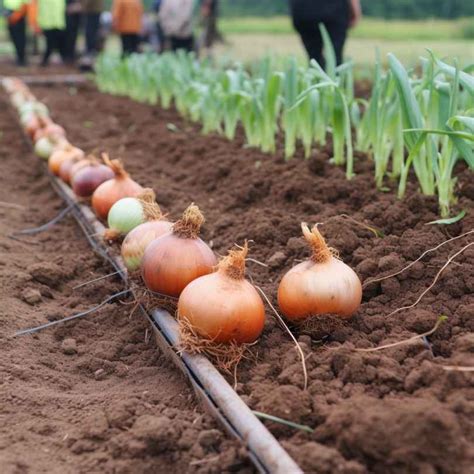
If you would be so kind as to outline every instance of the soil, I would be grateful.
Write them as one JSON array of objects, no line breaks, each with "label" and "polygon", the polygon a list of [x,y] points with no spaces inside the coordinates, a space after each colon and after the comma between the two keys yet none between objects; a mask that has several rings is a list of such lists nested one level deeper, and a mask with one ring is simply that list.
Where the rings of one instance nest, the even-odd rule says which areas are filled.
[{"label": "soil", "polygon": [[100,473],[239,472],[252,472],[251,466],[240,447],[226,437],[196,403],[193,393],[179,372],[157,348],[149,327],[141,315],[132,313],[133,301],[125,299],[108,304],[99,311],[82,320],[60,325],[31,336],[12,337],[16,331],[59,319],[90,308],[123,289],[123,285],[110,278],[75,289],[77,285],[112,272],[101,259],[94,254],[72,217],[65,218],[61,223],[40,234],[11,238],[12,232],[41,225],[57,215],[64,205],[52,189],[39,161],[24,141],[3,94],[0,99],[0,322],[2,329],[0,337],[0,472],[5,474],[30,473]]},{"label": "soil", "polygon": [[[469,473],[474,461],[474,393],[472,372],[445,371],[442,365],[474,366],[474,248],[468,248],[444,271],[439,281],[416,307],[388,316],[394,309],[413,303],[421,292],[428,287],[449,256],[473,240],[471,235],[440,248],[399,276],[366,287],[360,311],[349,321],[342,324],[320,324],[312,328],[292,328],[308,358],[309,388],[304,392],[302,369],[293,344],[268,311],[265,330],[258,344],[251,349],[255,355],[239,365],[237,391],[251,408],[310,426],[315,432],[307,433],[273,423],[267,425],[307,473]],[[436,199],[419,194],[412,179],[405,201],[396,200],[393,182],[385,183],[391,191],[384,193],[374,189],[371,161],[359,154],[356,161],[356,177],[347,182],[343,170],[330,165],[331,148],[317,149],[307,161],[300,154],[286,163],[280,152],[273,157],[245,147],[241,134],[232,143],[218,136],[202,136],[198,127],[178,117],[175,111],[138,104],[127,99],[101,95],[92,86],[78,88],[36,88],[34,93],[52,109],[53,118],[65,127],[72,142],[88,151],[108,150],[113,157],[123,157],[130,173],[141,185],[154,187],[160,204],[175,220],[190,202],[197,202],[207,218],[202,235],[221,256],[235,243],[251,240],[250,256],[268,264],[267,268],[248,262],[248,276],[259,285],[276,305],[277,284],[285,271],[308,256],[308,250],[300,235],[300,221],[325,223],[320,227],[330,246],[338,250],[341,258],[356,270],[362,281],[397,270],[432,246],[473,229],[474,186],[471,173],[460,165],[456,171],[458,207],[471,211],[461,222],[448,226],[425,225],[438,217]],[[441,314],[449,318],[427,341],[364,354],[355,350],[400,341],[431,329]],[[345,213],[384,232],[382,238],[340,216]],[[122,401],[123,381],[112,374],[109,389]],[[164,362],[150,370],[149,384],[162,377],[167,366]],[[98,331],[102,330],[106,317],[87,320]],[[118,331],[114,323],[113,331],[128,337],[133,331],[128,324]],[[101,453],[111,462],[109,450]],[[80,333],[73,325],[75,338]]]}]

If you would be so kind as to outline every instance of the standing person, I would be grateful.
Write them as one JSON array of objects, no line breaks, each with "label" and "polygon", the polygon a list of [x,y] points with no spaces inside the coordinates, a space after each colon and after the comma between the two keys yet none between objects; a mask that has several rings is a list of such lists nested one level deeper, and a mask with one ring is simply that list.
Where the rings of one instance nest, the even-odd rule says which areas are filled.
[{"label": "standing person", "polygon": [[356,25],[361,17],[361,13],[360,0],[290,0],[290,9],[292,16],[294,26],[301,38],[310,59],[315,59],[324,69],[325,65],[323,54],[323,43],[318,24],[322,23],[326,28],[333,44],[338,64],[341,64],[343,56],[343,49],[347,34],[347,29]]},{"label": "standing person", "polygon": [[211,48],[216,41],[222,41],[222,36],[218,29],[217,24],[218,17],[219,13],[219,0],[202,0],[201,9],[201,16],[203,19],[204,26],[203,41],[203,46],[206,48]]},{"label": "standing person", "polygon": [[43,67],[49,64],[50,55],[56,50],[59,52],[63,61],[66,59],[65,48],[65,41],[66,37],[65,28],[65,0],[38,0],[38,24],[42,31],[46,39],[46,47],[41,64]]},{"label": "standing person", "polygon": [[100,17],[104,8],[104,4],[103,0],[81,0],[83,17],[85,22],[86,52],[85,50],[86,56],[93,57],[98,51],[98,35],[100,24]]},{"label": "standing person", "polygon": [[183,49],[189,52],[194,49],[193,18],[195,0],[162,0],[159,10],[158,17],[165,36],[169,40],[173,51]]},{"label": "standing person", "polygon": [[28,3],[27,10],[27,23],[28,29],[31,33],[32,53],[33,56],[39,56],[39,49],[38,45],[41,34],[41,30],[38,24],[38,0],[32,0]]},{"label": "standing person", "polygon": [[81,0],[66,0],[66,44],[65,48],[66,54],[66,59],[68,63],[73,63],[76,59],[76,47],[79,29],[80,28],[82,7]]},{"label": "standing person", "polygon": [[26,57],[25,53],[26,45],[26,26],[27,4],[24,0],[5,0],[3,5],[6,11],[6,18],[8,26],[9,35],[15,49],[16,55],[16,64],[19,66],[26,66]]},{"label": "standing person", "polygon": [[142,26],[143,8],[142,0],[113,0],[112,11],[112,21],[114,30],[120,35],[122,44],[122,55],[125,56],[137,52],[139,44],[139,35]]}]

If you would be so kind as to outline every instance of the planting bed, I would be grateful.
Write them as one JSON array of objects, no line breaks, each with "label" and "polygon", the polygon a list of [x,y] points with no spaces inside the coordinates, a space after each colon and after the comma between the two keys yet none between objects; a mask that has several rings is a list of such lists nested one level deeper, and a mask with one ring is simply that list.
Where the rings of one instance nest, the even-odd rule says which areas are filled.
[{"label": "planting bed", "polygon": [[[349,323],[295,331],[307,356],[310,389],[303,391],[302,369],[294,346],[269,313],[263,337],[251,350],[254,355],[239,365],[237,392],[254,409],[314,427],[311,434],[272,424],[268,426],[307,473],[421,472],[467,473],[474,460],[474,415],[473,373],[444,371],[442,365],[474,366],[474,248],[470,247],[447,268],[436,285],[415,308],[386,317],[394,309],[411,303],[428,286],[449,256],[474,239],[472,235],[446,245],[398,277],[365,288],[362,308]],[[207,219],[202,236],[211,243],[216,252],[223,255],[233,243],[251,239],[251,257],[269,264],[268,268],[249,263],[248,273],[275,303],[276,287],[284,272],[297,261],[309,256],[299,231],[299,222],[324,222],[321,231],[363,280],[396,270],[417,257],[425,250],[473,228],[472,212],[460,222],[449,227],[428,226],[424,224],[436,218],[437,200],[420,196],[412,186],[404,202],[397,201],[393,192],[384,193],[374,190],[370,163],[361,157],[356,162],[357,177],[347,182],[343,172],[328,163],[329,150],[319,150],[306,162],[299,156],[286,164],[280,156],[268,156],[244,147],[240,138],[231,143],[219,137],[203,137],[197,128],[180,119],[176,113],[134,103],[129,100],[102,95],[93,88],[36,88],[33,91],[51,110],[54,119],[66,128],[68,137],[76,145],[88,151],[108,150],[112,156],[123,157],[134,179],[155,189],[159,204],[175,219],[192,200],[199,204]],[[117,470],[131,467],[156,472],[162,458],[171,463],[176,455],[175,469],[197,454],[191,451],[173,451],[170,447],[161,456],[149,451],[133,451],[133,446],[141,446],[140,409],[126,407],[131,398],[139,408],[151,403],[154,416],[162,416],[165,404],[183,412],[168,415],[192,420],[193,402],[185,397],[190,392],[176,381],[175,392],[157,395],[176,379],[161,357],[153,362],[149,351],[156,349],[144,344],[144,324],[134,318],[128,323],[126,306],[123,317],[96,316],[38,338],[21,340],[23,351],[31,351],[16,363],[20,372],[30,366],[23,363],[45,349],[57,350],[63,377],[69,381],[80,368],[77,360],[70,365],[71,377],[65,375],[70,359],[59,352],[64,336],[76,338],[82,350],[77,357],[90,360],[89,376],[76,387],[98,402],[73,402],[77,404],[60,423],[77,423],[77,430],[85,430],[80,403],[103,405],[110,397],[129,414],[127,423],[135,423],[130,431],[132,448],[124,449],[116,461],[112,460],[115,445],[119,447],[124,433],[117,434],[109,421],[104,442],[100,436],[83,437],[83,454],[90,445],[101,454],[104,464],[117,462]],[[133,383],[128,376],[122,379],[113,367],[100,387],[95,379],[92,356],[100,345],[87,337],[98,337],[106,348],[110,345],[115,348],[102,356],[102,364],[128,362],[120,359],[130,357],[116,340],[123,342],[136,335]],[[31,247],[34,253],[47,245],[55,247],[54,256],[78,264],[64,233],[73,234],[75,228],[69,221],[55,227],[56,231],[40,237],[53,239]],[[365,354],[353,349],[396,342],[431,329],[442,313],[450,319],[430,338],[430,346],[423,342]],[[4,200],[18,193],[27,204],[31,201],[31,187],[44,186],[34,204],[39,208],[38,221],[53,201],[45,179],[30,171],[34,185],[25,184],[25,190],[7,189]],[[460,167],[459,174],[459,208],[473,209],[474,187],[470,173]],[[77,248],[84,265],[69,277],[72,282],[84,280],[93,260],[94,275],[107,272],[89,251]],[[0,142],[8,161],[2,158],[5,179],[21,162],[12,155],[26,150],[12,140]],[[197,466],[204,470],[234,464],[239,469],[235,446],[223,444],[216,464],[212,461]],[[100,283],[83,290],[88,306],[118,288],[110,283]],[[8,311],[11,331],[30,321],[23,309]],[[359,221],[365,221],[385,233],[383,239],[337,215],[348,214]],[[65,294],[55,290],[56,301],[62,308],[71,298],[69,281],[64,289]],[[57,414],[58,399],[48,400],[46,395],[41,409]],[[35,322],[41,321],[47,307],[34,307]],[[5,118],[4,133],[20,135]],[[7,350],[18,350],[18,340],[7,340]],[[123,458],[137,456],[143,464],[138,466]],[[93,455],[82,454],[83,462],[98,462]],[[115,314],[119,306],[116,303],[109,312]],[[64,456],[74,456],[63,446]],[[57,459],[46,456],[54,467]]]},{"label": "planting bed", "polygon": [[183,472],[215,472],[216,467],[243,472],[250,471],[248,462],[238,446],[227,440],[210,418],[197,407],[192,391],[170,362],[157,348],[149,326],[140,314],[130,315],[132,306],[119,303],[109,304],[91,317],[51,329],[34,336],[11,337],[16,331],[88,309],[124,287],[110,278],[76,289],[72,287],[112,271],[93,251],[70,216],[44,233],[15,240],[8,237],[12,232],[42,224],[56,215],[64,204],[55,194],[38,159],[31,153],[2,94],[0,98],[0,257],[1,293],[0,421],[0,472],[5,473],[30,472],[170,472],[173,468]]}]

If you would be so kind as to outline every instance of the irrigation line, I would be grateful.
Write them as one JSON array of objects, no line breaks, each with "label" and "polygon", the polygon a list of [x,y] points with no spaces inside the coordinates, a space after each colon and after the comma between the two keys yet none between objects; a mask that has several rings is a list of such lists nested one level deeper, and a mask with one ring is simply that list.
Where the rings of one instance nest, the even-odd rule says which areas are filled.
[{"label": "irrigation line", "polygon": [[72,211],[76,204],[71,202],[66,208],[62,210],[59,214],[48,222],[38,227],[26,229],[20,231],[16,231],[10,234],[14,236],[19,235],[30,235],[40,233],[44,231],[48,230],[57,223],[59,222]]},{"label": "irrigation line", "polygon": [[109,297],[98,305],[85,311],[81,312],[59,320],[54,321],[35,327],[22,330],[14,334],[15,337],[18,336],[36,333],[42,330],[70,321],[83,317],[92,313],[98,310],[107,304],[115,299],[130,293],[131,291],[130,289],[126,289]]}]

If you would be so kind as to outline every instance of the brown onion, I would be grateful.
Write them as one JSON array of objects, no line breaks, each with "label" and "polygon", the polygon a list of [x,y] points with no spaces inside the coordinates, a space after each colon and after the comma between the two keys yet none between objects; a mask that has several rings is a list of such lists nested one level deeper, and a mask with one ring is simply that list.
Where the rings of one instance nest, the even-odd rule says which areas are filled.
[{"label": "brown onion", "polygon": [[[71,172],[74,166],[79,163],[82,163],[82,166],[86,166],[89,163],[85,157],[76,156],[67,159],[62,162],[59,168],[59,176],[65,183],[70,184],[71,179],[72,175]],[[79,171],[77,166],[75,171]]]},{"label": "brown onion", "polygon": [[35,134],[43,125],[42,118],[35,114],[32,114],[24,126],[24,129],[28,136],[32,139]]},{"label": "brown onion", "polygon": [[63,162],[69,159],[79,158],[80,159],[84,158],[84,152],[80,149],[69,144],[62,149],[59,149],[53,152],[50,157],[48,161],[48,166],[50,171],[57,176],[59,176],[60,168]]},{"label": "brown onion", "polygon": [[63,127],[49,120],[49,123],[47,123],[42,127],[36,130],[33,136],[33,139],[36,143],[40,138],[45,137],[52,138],[65,137],[66,133]]},{"label": "brown onion", "polygon": [[184,288],[192,281],[201,276],[211,273],[217,262],[216,258],[210,247],[197,236],[204,221],[204,217],[197,206],[191,204],[185,211],[181,219],[174,224],[172,232],[155,240],[146,248],[142,263],[142,276],[147,287],[155,292],[174,297],[178,297]]},{"label": "brown onion", "polygon": [[99,218],[106,219],[109,211],[113,204],[123,197],[135,197],[143,192],[143,188],[139,184],[129,177],[120,160],[111,160],[105,153],[103,156],[105,164],[113,170],[115,177],[106,181],[96,188],[92,196],[92,206]]},{"label": "brown onion", "polygon": [[326,314],[334,314],[348,319],[360,306],[362,295],[362,288],[360,280],[354,271],[335,256],[315,225],[311,231],[304,222],[302,228],[303,234],[312,249],[312,255],[311,259],[298,264],[287,272],[280,283],[278,291],[278,303],[281,310],[286,317],[291,320],[303,320],[311,316],[318,316]]},{"label": "brown onion", "polygon": [[189,327],[200,336],[217,343],[252,343],[259,337],[263,329],[265,320],[265,309],[262,299],[253,285],[245,279],[245,260],[248,250],[247,244],[241,249],[231,250],[228,255],[220,261],[217,271],[194,280],[185,287],[180,296],[178,303],[178,317],[181,324],[183,320],[187,321],[184,327]]},{"label": "brown onion", "polygon": [[98,162],[92,162],[80,167],[80,169],[75,169],[78,164],[74,165],[71,171],[71,186],[75,194],[80,197],[89,197],[93,194],[97,187],[106,181],[112,179],[115,175],[113,170],[106,165]]},{"label": "brown onion", "polygon": [[156,202],[151,203],[147,202],[143,203],[143,198],[142,203],[144,211],[146,222],[139,225],[129,232],[122,243],[121,252],[121,256],[127,268],[130,272],[134,272],[140,268],[146,248],[154,240],[172,231],[173,224],[165,219],[161,212],[160,208]]}]

